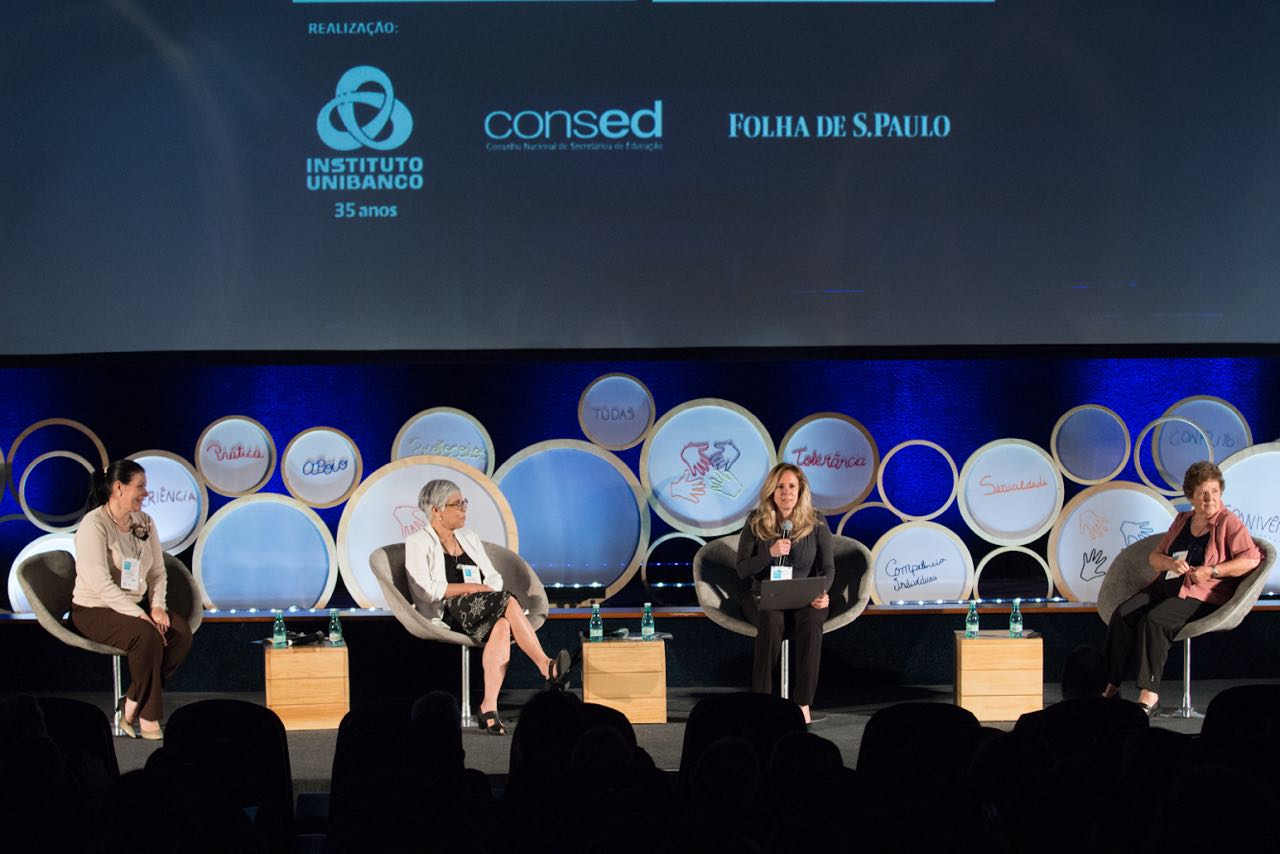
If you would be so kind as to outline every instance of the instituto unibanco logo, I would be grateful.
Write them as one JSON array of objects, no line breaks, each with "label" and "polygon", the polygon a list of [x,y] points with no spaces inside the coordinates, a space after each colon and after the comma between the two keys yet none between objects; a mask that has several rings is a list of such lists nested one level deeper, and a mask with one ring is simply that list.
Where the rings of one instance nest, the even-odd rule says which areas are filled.
[{"label": "instituto unibanco logo", "polygon": [[[396,98],[390,78],[380,69],[370,66],[357,66],[346,71],[337,83],[334,98],[324,105],[318,114],[316,128],[321,139],[329,148],[339,151],[350,151],[365,147],[381,151],[394,150],[407,141],[413,129],[413,118],[408,108]],[[373,107],[377,111],[369,120],[361,124],[356,115],[357,104]],[[335,111],[341,128],[336,126],[333,117]],[[360,88],[372,84],[376,89]]]}]

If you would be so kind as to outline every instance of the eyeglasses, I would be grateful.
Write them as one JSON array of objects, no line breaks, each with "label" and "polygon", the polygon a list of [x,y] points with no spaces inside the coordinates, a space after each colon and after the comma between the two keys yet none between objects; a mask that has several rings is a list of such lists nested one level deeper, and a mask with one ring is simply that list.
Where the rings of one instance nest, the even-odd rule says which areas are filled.
[{"label": "eyeglasses", "polygon": [[450,508],[457,508],[461,510],[466,511],[469,505],[469,499],[463,499],[456,502],[447,503],[443,506]]}]

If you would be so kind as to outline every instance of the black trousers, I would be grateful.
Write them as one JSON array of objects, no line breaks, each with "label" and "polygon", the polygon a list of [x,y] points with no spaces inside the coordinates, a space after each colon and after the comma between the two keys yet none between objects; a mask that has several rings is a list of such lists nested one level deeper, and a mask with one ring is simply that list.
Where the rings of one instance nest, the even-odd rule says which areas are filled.
[{"label": "black trousers", "polygon": [[757,631],[755,643],[752,676],[752,690],[761,693],[772,693],[773,671],[780,658],[782,642],[787,629],[795,643],[796,672],[791,697],[798,705],[812,705],[818,679],[821,653],[822,629],[829,610],[809,607],[785,611],[759,610],[755,594],[744,592],[738,597],[746,619],[755,624]]},{"label": "black trousers", "polygon": [[1120,685],[1131,657],[1136,652],[1138,660],[1138,688],[1158,693],[1163,670],[1174,635],[1189,622],[1207,615],[1219,606],[1194,599],[1177,597],[1182,579],[1165,579],[1161,577],[1120,605],[1113,614],[1109,623],[1103,650],[1110,684]]}]

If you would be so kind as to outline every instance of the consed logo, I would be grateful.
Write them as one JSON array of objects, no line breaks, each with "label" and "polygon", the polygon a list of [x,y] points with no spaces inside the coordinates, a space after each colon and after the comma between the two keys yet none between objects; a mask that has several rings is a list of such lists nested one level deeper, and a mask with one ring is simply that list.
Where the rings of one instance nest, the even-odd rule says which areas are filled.
[{"label": "consed logo", "polygon": [[[330,148],[340,151],[349,151],[364,147],[384,151],[393,150],[408,140],[413,127],[413,119],[407,107],[394,97],[393,87],[389,77],[380,69],[369,66],[357,66],[344,73],[336,86],[335,97],[320,110],[317,119],[317,131],[322,141]],[[356,117],[356,104],[366,105],[376,108],[377,112],[369,121],[361,125]],[[382,91],[360,90],[366,84],[376,85]],[[336,110],[342,129],[335,127],[332,117]],[[391,131],[379,140],[390,123]]]},{"label": "consed logo", "polygon": [[652,109],[642,108],[631,112],[616,108],[599,111],[584,109],[572,111],[566,109],[506,111],[498,110],[488,113],[484,120],[484,130],[489,139],[504,140],[514,137],[523,140],[546,139],[567,139],[586,140],[599,138],[618,140],[630,136],[640,139],[661,139],[663,135],[662,121],[662,100],[654,100]]}]

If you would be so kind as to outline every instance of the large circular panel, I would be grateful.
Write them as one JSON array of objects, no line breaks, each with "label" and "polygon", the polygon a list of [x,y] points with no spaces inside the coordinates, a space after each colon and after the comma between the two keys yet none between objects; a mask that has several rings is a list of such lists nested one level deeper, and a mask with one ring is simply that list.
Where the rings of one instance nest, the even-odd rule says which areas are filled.
[{"label": "large circular panel", "polygon": [[314,427],[299,433],[288,444],[282,458],[282,478],[287,489],[295,498],[312,507],[323,508],[335,506],[345,500],[357,487],[361,479],[363,463],[357,444],[345,433],[332,427]]},{"label": "large circular panel", "polygon": [[1113,481],[1083,490],[1066,505],[1051,533],[1048,548],[1048,558],[1055,585],[1062,595],[1072,601],[1096,602],[1099,589],[1111,562],[1123,548],[1145,537],[1166,531],[1175,516],[1175,510],[1166,498],[1148,486],[1124,481]]},{"label": "large circular panel", "polygon": [[642,489],[632,472],[613,454],[585,441],[563,439],[538,443],[517,453],[499,468],[494,480],[510,504],[521,537],[521,552],[547,588],[583,589],[582,598],[605,599],[626,584],[638,568],[649,541],[649,518]]},{"label": "large circular panel", "polygon": [[1064,503],[1064,485],[1062,476],[1052,457],[1036,444],[1017,439],[1000,439],[989,443],[976,450],[965,463],[960,475],[959,504],[962,516],[973,531],[989,541],[1004,546],[1022,545],[1038,538],[1050,529]]},{"label": "large circular panel", "polygon": [[1202,460],[1223,459],[1252,445],[1251,431],[1241,412],[1228,402],[1220,398],[1209,396],[1192,396],[1175,403],[1163,415],[1184,419],[1200,429],[1192,429],[1185,424],[1171,423],[1160,425],[1152,435],[1152,454],[1161,477],[1171,486],[1180,490],[1182,478],[1186,470],[1192,463]]},{"label": "large circular panel", "polygon": [[375,549],[394,543],[403,543],[409,535],[426,527],[429,521],[417,504],[418,494],[426,483],[435,479],[447,479],[455,482],[468,502],[467,527],[477,533],[482,540],[504,546],[514,551],[518,549],[517,527],[507,500],[488,477],[471,465],[448,457],[422,455],[391,462],[370,474],[351,496],[343,510],[338,529],[338,564],[345,586],[357,603],[363,608],[386,608],[386,601],[369,565],[369,556]]},{"label": "large circular panel", "polygon": [[418,413],[408,420],[399,431],[393,444],[391,457],[393,461],[423,455],[449,458],[477,469],[487,477],[492,476],[494,469],[494,446],[489,434],[479,420],[465,411],[449,407],[435,407]]},{"label": "large circular panel", "polygon": [[961,539],[951,530],[935,523],[924,521],[910,521],[891,529],[876,544],[871,553],[871,570],[873,574],[872,599],[876,605],[904,601],[961,600],[967,598],[972,588],[974,568],[971,555]]},{"label": "large circular panel", "polygon": [[879,465],[879,451],[871,434],[861,423],[841,413],[825,412],[807,416],[790,429],[781,442],[779,460],[797,465],[804,471],[810,485],[814,507],[827,514],[843,513],[864,499],[873,487]]},{"label": "large circular panel", "polygon": [[16,575],[17,568],[29,557],[54,551],[67,551],[74,557],[76,552],[73,532],[59,532],[42,535],[22,548],[12,562],[7,583],[7,591],[11,610],[15,613],[30,613],[32,609],[19,584]]},{"label": "large circular panel", "polygon": [[163,549],[172,554],[182,552],[194,542],[207,518],[209,506],[208,492],[195,469],[189,462],[177,455],[161,450],[146,450],[128,456],[146,471],[148,495],[142,508],[154,519]]},{"label": "large circular panel", "polygon": [[643,441],[654,422],[655,410],[652,394],[645,384],[635,377],[624,373],[611,373],[597,378],[585,388],[579,400],[578,411],[579,423],[584,434],[595,444],[613,451],[625,450]]},{"label": "large circular panel", "polygon": [[336,549],[327,526],[314,511],[292,498],[273,494],[246,495],[225,505],[212,516],[198,538],[193,557],[193,572],[205,594],[205,607],[212,609],[250,609],[323,608],[332,592],[337,578]]},{"label": "large circular panel", "polygon": [[776,460],[773,442],[759,420],[744,408],[725,400],[704,397],[681,404],[662,416],[644,443],[640,464],[641,481],[654,511],[671,526],[686,533],[713,536],[735,531],[757,503],[760,489]]},{"label": "large circular panel", "polygon": [[205,428],[197,443],[194,461],[197,469],[209,488],[222,495],[233,497],[250,494],[259,490],[267,483],[273,473],[276,461],[276,447],[269,433],[261,423],[246,416],[234,415],[217,419]]},{"label": "large circular panel", "polygon": [[[1164,416],[1154,420],[1141,431],[1134,443],[1134,457],[1135,467],[1141,481],[1161,494],[1171,497],[1184,496],[1180,487],[1187,468],[1193,463],[1202,460],[1213,461],[1213,448],[1208,439],[1208,434],[1195,423],[1182,416]],[[1180,428],[1200,437],[1198,445],[1200,453],[1207,453],[1207,457],[1198,457],[1187,462],[1185,466],[1179,470],[1171,458],[1166,459],[1166,474],[1161,473],[1172,486],[1165,488],[1159,487],[1147,475],[1142,464],[1141,446],[1147,435],[1154,430],[1162,430],[1170,427]]]},{"label": "large circular panel", "polygon": [[1123,469],[1128,460],[1130,452],[1130,435],[1124,422],[1112,409],[1096,404],[1086,404],[1070,409],[1060,417],[1051,434],[1050,450],[1062,473],[1074,482],[1086,485],[1103,483],[1117,476]]},{"label": "large circular panel", "polygon": [[[1226,484],[1223,503],[1242,520],[1254,538],[1267,540],[1274,546],[1280,547],[1280,441],[1251,446],[1232,455],[1220,464]],[[1280,595],[1280,564],[1272,569],[1264,588],[1266,593]]]}]

